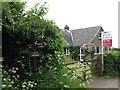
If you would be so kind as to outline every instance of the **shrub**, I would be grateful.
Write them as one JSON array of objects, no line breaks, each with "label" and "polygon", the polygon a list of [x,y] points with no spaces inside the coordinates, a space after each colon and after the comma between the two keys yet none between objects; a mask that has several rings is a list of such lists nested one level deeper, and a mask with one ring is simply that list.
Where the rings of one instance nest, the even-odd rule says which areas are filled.
[{"label": "shrub", "polygon": [[108,52],[104,53],[104,74],[109,76],[113,76],[111,77],[116,76],[117,76],[120,69],[120,59],[119,61],[120,57],[120,51],[117,49],[113,49]]},{"label": "shrub", "polygon": [[3,80],[2,89],[5,90],[12,90],[17,89],[15,90],[19,89],[24,90],[28,90],[32,89],[37,90],[41,88],[62,88],[60,89],[65,88],[83,88],[82,90],[86,88],[85,84],[82,82],[81,82],[78,80],[71,79],[69,75],[68,70],[64,68],[64,69],[59,72],[55,73],[56,68],[55,67],[53,72],[52,70],[46,75],[45,75],[41,72],[44,72],[39,67],[38,72],[34,73],[31,73],[31,77],[25,79],[21,81],[20,78],[21,77],[17,74],[18,68],[10,68],[12,69],[7,70],[9,71],[3,70],[3,77],[4,75]]},{"label": "shrub", "polygon": [[73,60],[78,60],[79,48],[76,46],[72,46],[74,47],[70,47],[70,53]]}]

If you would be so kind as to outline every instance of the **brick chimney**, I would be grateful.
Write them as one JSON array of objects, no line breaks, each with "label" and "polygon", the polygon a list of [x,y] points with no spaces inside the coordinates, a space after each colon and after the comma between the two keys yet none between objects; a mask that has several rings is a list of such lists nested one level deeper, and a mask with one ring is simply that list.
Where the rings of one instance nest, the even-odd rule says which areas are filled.
[{"label": "brick chimney", "polygon": [[69,29],[68,25],[65,25],[64,29],[70,30]]}]

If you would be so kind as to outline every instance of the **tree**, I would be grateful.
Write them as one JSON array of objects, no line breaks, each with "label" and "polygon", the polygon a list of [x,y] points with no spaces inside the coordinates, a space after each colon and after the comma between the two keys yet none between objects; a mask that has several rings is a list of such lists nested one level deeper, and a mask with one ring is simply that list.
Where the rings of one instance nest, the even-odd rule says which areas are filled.
[{"label": "tree", "polygon": [[[44,19],[44,15],[48,12],[48,8],[46,7],[46,3],[44,3],[36,4],[34,7],[27,11],[24,11],[25,7],[25,3],[21,2],[3,2],[2,6],[3,8],[3,14],[2,12],[3,18],[2,24],[3,38],[3,59],[4,57],[3,66],[3,71],[2,69],[3,75],[3,89],[8,90],[15,90],[19,89],[23,90],[37,90],[41,88],[61,88],[72,87],[73,84],[79,88],[80,86],[79,84],[70,79],[69,76],[64,75],[64,73],[68,73],[67,72],[64,66],[64,62],[65,60],[63,50],[64,44],[64,40],[61,33],[56,25],[54,21],[49,21],[51,20]],[[29,56],[29,52],[33,52],[33,51],[37,51],[40,55],[38,60],[39,66],[33,73],[31,70],[31,60]]]},{"label": "tree", "polygon": [[[56,77],[53,75],[58,75],[58,73],[60,74],[63,67],[64,60],[63,51],[63,38],[56,25],[55,26],[55,22],[44,19],[44,16],[48,11],[47,7],[44,5],[47,3],[41,4],[41,3],[36,5],[33,8],[26,12],[24,11],[25,7],[25,3],[21,2],[3,2],[2,7],[3,5],[3,14],[2,12],[3,19],[2,23],[3,23],[2,27],[3,35],[3,59],[4,57],[3,66],[3,72],[4,70],[6,71],[2,73],[4,74],[4,78],[8,78],[12,81],[16,82],[18,82],[11,85],[14,87],[20,88],[25,81],[33,81],[40,84],[41,87],[45,87],[45,85],[46,81],[50,81],[54,79]],[[29,54],[30,51],[36,51],[41,52],[40,55],[39,59],[40,67],[38,68],[36,73],[32,73],[30,67],[31,69],[31,64]],[[44,47],[44,49],[38,49],[38,48],[41,43]],[[17,70],[16,73],[13,73],[14,70]],[[35,78],[39,76],[41,78],[37,79],[39,78]],[[17,83],[19,82],[20,84],[18,85]],[[50,83],[46,85],[48,85],[52,82],[48,82]],[[15,78],[17,78],[17,81],[16,80]],[[6,84],[5,82],[2,83]],[[19,78],[17,76],[18,74]],[[13,68],[18,68],[16,69]],[[42,79],[42,83],[41,81]]]},{"label": "tree", "polygon": [[10,66],[14,66],[13,63],[14,65],[13,61],[14,63],[15,59],[18,55],[19,54],[18,50],[17,46],[18,47],[17,41],[19,38],[19,36],[16,37],[16,36],[18,29],[18,25],[19,27],[18,22],[19,22],[23,19],[24,15],[23,13],[25,6],[24,8],[25,3],[13,2],[15,3],[11,2],[3,2],[2,5],[3,10],[1,11],[3,11],[2,14],[2,25],[3,23],[2,27],[3,39],[2,37],[3,41],[2,39],[3,43],[3,54],[4,60],[3,65],[7,65],[8,64]]}]

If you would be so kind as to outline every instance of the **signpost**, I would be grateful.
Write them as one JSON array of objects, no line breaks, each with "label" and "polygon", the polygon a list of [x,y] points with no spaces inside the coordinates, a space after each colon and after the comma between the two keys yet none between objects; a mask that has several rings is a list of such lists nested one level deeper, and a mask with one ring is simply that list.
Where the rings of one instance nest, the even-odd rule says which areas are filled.
[{"label": "signpost", "polygon": [[35,71],[38,67],[39,59],[38,61],[39,56],[39,52],[33,51],[34,52],[30,52],[29,55],[31,59],[31,65],[32,69],[31,67],[32,71],[32,72],[36,72]]},{"label": "signpost", "polygon": [[110,31],[105,31],[107,32],[103,32],[103,46],[106,46],[104,47],[108,46],[112,46],[112,32]]},{"label": "signpost", "polygon": [[110,31],[103,31],[102,34],[102,72],[104,70],[104,66],[103,55],[103,47],[111,47],[112,45],[112,32]]}]

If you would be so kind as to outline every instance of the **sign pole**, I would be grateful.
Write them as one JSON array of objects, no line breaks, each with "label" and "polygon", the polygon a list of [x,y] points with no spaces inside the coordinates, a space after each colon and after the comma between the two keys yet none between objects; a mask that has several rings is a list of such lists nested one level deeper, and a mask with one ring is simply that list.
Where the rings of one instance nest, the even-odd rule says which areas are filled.
[{"label": "sign pole", "polygon": [[103,51],[103,47],[107,47],[105,46],[110,47],[112,46],[112,33],[113,32],[109,31],[104,32],[103,30],[102,35],[102,71],[104,71],[104,64]]},{"label": "sign pole", "polygon": [[102,43],[101,51],[102,57],[101,55],[102,59],[102,73],[104,70],[104,65],[103,52],[103,47],[104,49],[103,42],[103,37],[104,31],[101,32],[102,37],[101,42],[102,40],[101,45]]}]

